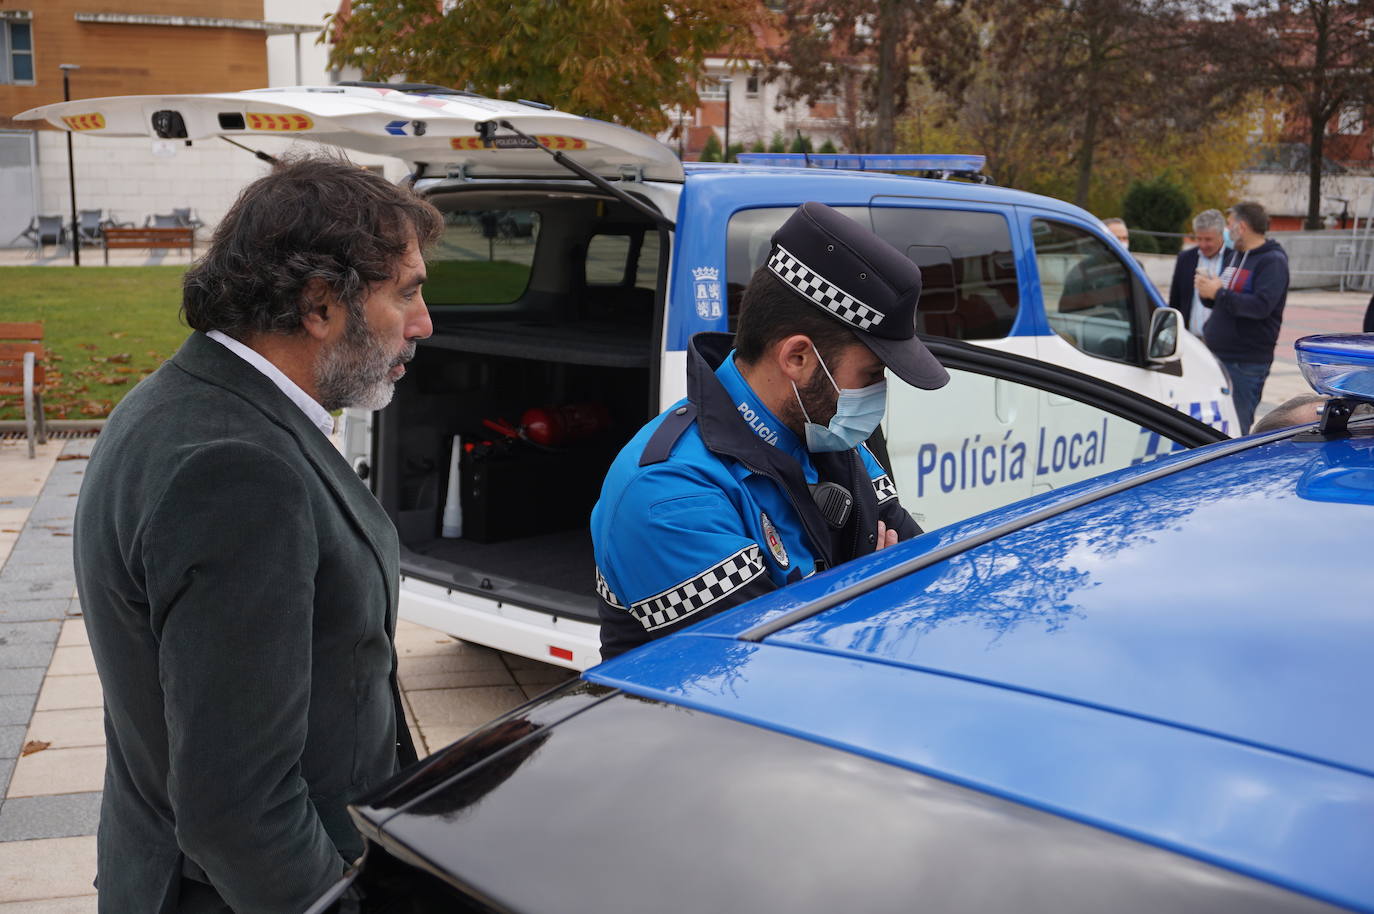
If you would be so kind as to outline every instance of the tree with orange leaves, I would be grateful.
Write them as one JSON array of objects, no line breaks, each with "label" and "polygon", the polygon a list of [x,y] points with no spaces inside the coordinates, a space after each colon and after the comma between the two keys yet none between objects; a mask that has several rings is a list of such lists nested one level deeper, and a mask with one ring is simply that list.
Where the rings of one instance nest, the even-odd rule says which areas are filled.
[{"label": "tree with orange leaves", "polygon": [[539,101],[572,113],[608,120],[651,133],[668,127],[665,109],[693,110],[699,106],[697,88],[708,57],[748,53],[755,45],[753,28],[768,14],[756,0],[446,0],[355,0],[331,20],[334,45],[329,56],[332,68],[359,67],[367,79],[386,80],[393,77],[466,89],[491,97]]}]

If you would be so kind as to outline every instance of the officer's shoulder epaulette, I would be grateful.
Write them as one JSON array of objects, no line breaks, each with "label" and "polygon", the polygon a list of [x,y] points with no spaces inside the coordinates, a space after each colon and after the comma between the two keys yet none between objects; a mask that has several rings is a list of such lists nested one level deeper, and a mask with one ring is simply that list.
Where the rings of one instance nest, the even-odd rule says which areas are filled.
[{"label": "officer's shoulder epaulette", "polygon": [[695,420],[697,413],[697,406],[690,402],[670,411],[650,437],[642,452],[639,462],[641,468],[666,461],[670,455],[673,447],[682,435]]}]

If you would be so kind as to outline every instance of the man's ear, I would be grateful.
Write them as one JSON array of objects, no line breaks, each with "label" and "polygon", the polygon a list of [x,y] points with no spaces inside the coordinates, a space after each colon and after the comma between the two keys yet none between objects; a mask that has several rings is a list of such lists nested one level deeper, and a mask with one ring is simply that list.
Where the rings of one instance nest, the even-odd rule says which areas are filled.
[{"label": "man's ear", "polygon": [[814,371],[815,351],[811,339],[803,334],[795,334],[777,342],[774,355],[776,368],[793,383],[800,384],[809,380]]},{"label": "man's ear", "polygon": [[314,338],[323,340],[332,335],[341,320],[342,308],[325,281],[317,277],[308,281],[301,294],[302,324],[304,331]]}]

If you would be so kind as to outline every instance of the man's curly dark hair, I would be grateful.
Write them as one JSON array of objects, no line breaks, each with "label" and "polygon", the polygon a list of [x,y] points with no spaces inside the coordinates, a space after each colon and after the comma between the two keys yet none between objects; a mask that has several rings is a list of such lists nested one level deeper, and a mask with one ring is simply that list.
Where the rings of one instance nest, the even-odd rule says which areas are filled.
[{"label": "man's curly dark hair", "polygon": [[239,340],[261,333],[296,333],[313,303],[305,301],[308,284],[321,279],[353,316],[359,314],[369,286],[390,277],[412,237],[423,251],[442,233],[443,220],[437,209],[408,190],[339,157],[318,154],[285,159],[268,174],[246,187],[215,231],[208,252],[184,275],[182,312],[188,326],[201,331],[219,330]]}]

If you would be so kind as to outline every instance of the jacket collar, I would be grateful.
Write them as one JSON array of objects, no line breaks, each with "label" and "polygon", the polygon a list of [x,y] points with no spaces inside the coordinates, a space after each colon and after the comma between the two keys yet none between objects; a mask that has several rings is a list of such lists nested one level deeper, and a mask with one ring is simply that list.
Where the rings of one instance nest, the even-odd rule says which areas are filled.
[{"label": "jacket collar", "polygon": [[391,583],[399,579],[395,549],[384,549],[377,536],[378,524],[389,523],[377,500],[363,484],[334,445],[294,402],[263,373],[221,344],[198,331],[191,334],[172,358],[173,365],[203,381],[238,396],[260,412],[266,420],[283,429],[295,439],[301,451],[330,489],[353,523],[366,539],[388,581],[388,625],[394,626],[396,608]]},{"label": "jacket collar", "polygon": [[830,567],[836,563],[831,533],[812,498],[802,466],[787,452],[764,441],[751,429],[740,414],[734,401],[715,373],[731,350],[733,337],[730,333],[707,333],[695,334],[688,347],[688,399],[697,407],[696,420],[700,436],[707,449],[720,456],[733,458],[755,473],[769,477],[785,491],[798,514],[815,553]]}]

